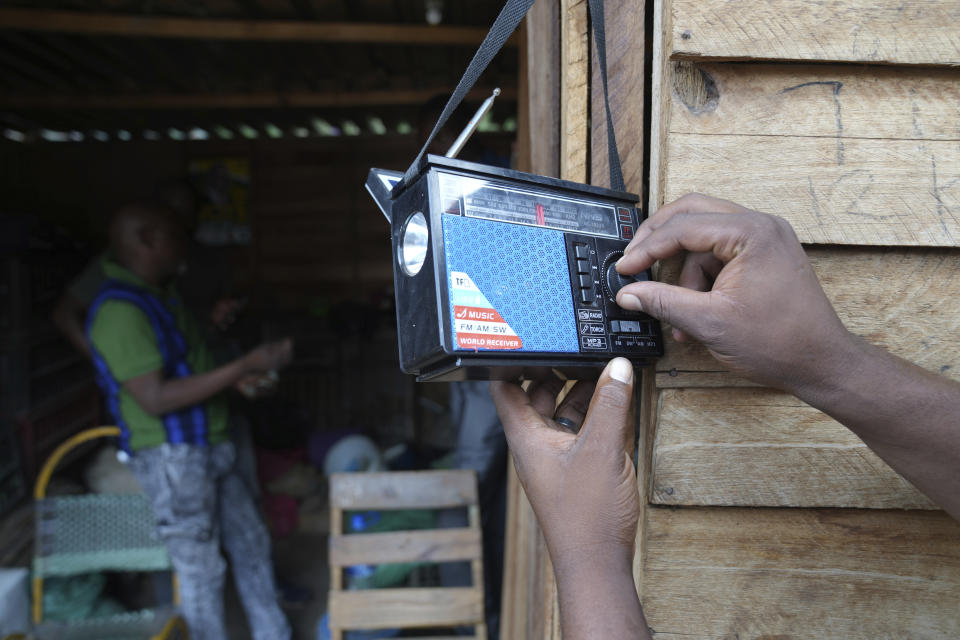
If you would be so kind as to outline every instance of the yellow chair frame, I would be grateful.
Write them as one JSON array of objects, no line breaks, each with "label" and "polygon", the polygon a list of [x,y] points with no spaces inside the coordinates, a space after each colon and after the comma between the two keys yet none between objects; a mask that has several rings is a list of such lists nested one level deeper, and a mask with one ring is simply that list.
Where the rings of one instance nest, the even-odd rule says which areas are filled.
[{"label": "yellow chair frame", "polygon": [[[50,455],[39,472],[34,488],[33,497],[36,502],[45,499],[48,486],[56,467],[69,452],[83,444],[99,438],[118,437],[122,434],[118,426],[100,426],[81,431],[60,444]],[[43,578],[35,576],[32,581],[32,615],[35,625],[43,621]],[[188,638],[188,631],[184,620],[179,616],[174,616],[166,624],[159,634],[155,635],[151,640],[165,640],[175,637],[173,633],[178,633],[184,638]],[[179,585],[175,571],[172,575],[173,587],[173,605],[180,605]]]}]

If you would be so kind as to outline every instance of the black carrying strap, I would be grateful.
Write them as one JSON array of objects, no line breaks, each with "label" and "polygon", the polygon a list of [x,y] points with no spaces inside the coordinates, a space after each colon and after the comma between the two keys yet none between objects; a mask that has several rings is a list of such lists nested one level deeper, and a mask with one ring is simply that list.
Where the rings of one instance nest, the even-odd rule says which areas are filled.
[{"label": "black carrying strap", "polygon": [[608,95],[608,82],[605,39],[604,9],[603,0],[589,0],[589,7],[601,74],[607,125],[607,142],[611,189],[619,191],[626,191],[616,141]]},{"label": "black carrying strap", "polygon": [[[394,198],[419,173],[427,150],[440,130],[489,64],[515,30],[535,0],[507,0],[503,8],[478,49],[445,106],[437,122],[416,158],[406,171],[402,179],[392,190]],[[606,114],[611,189],[621,191],[625,189],[609,104],[607,80],[603,0],[588,0],[600,65]]]}]

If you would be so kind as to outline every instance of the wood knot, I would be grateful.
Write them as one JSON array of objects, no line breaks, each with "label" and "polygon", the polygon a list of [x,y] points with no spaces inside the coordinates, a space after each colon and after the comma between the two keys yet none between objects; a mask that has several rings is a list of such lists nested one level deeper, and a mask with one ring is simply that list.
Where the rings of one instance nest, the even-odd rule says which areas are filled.
[{"label": "wood knot", "polygon": [[673,84],[674,90],[685,106],[694,114],[710,113],[716,109],[719,99],[719,93],[712,77],[692,62],[686,61],[675,61],[673,65]]}]

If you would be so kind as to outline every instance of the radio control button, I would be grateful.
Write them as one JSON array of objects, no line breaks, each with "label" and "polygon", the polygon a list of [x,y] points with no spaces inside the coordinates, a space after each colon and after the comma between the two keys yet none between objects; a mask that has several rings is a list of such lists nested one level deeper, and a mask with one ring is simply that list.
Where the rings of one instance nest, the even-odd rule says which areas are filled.
[{"label": "radio control button", "polygon": [[589,247],[585,244],[575,243],[574,246],[575,256],[578,260],[583,259],[589,259]]},{"label": "radio control button", "polygon": [[581,274],[586,274],[590,273],[591,268],[589,259],[577,259],[577,272]]},{"label": "radio control button", "polygon": [[636,281],[635,277],[621,275],[616,269],[616,262],[624,253],[617,251],[608,256],[604,264],[602,275],[602,280],[603,292],[612,302],[616,302],[616,293],[623,287]]},{"label": "radio control button", "polygon": [[593,304],[595,300],[594,292],[592,288],[587,289],[581,289],[581,299],[583,303],[589,304]]},{"label": "radio control button", "polygon": [[584,275],[579,275],[579,284],[581,288],[592,288],[594,284],[592,277],[588,274]]}]

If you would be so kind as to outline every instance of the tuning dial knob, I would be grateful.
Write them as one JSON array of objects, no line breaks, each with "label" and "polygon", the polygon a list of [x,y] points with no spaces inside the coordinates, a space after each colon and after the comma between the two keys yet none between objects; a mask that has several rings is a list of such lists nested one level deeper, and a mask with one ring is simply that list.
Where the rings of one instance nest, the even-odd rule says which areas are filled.
[{"label": "tuning dial knob", "polygon": [[602,280],[604,293],[612,302],[616,302],[616,296],[620,289],[627,285],[636,282],[647,280],[646,272],[642,272],[634,276],[621,275],[616,269],[616,263],[623,255],[623,251],[618,251],[610,254],[606,257],[602,271]]}]

